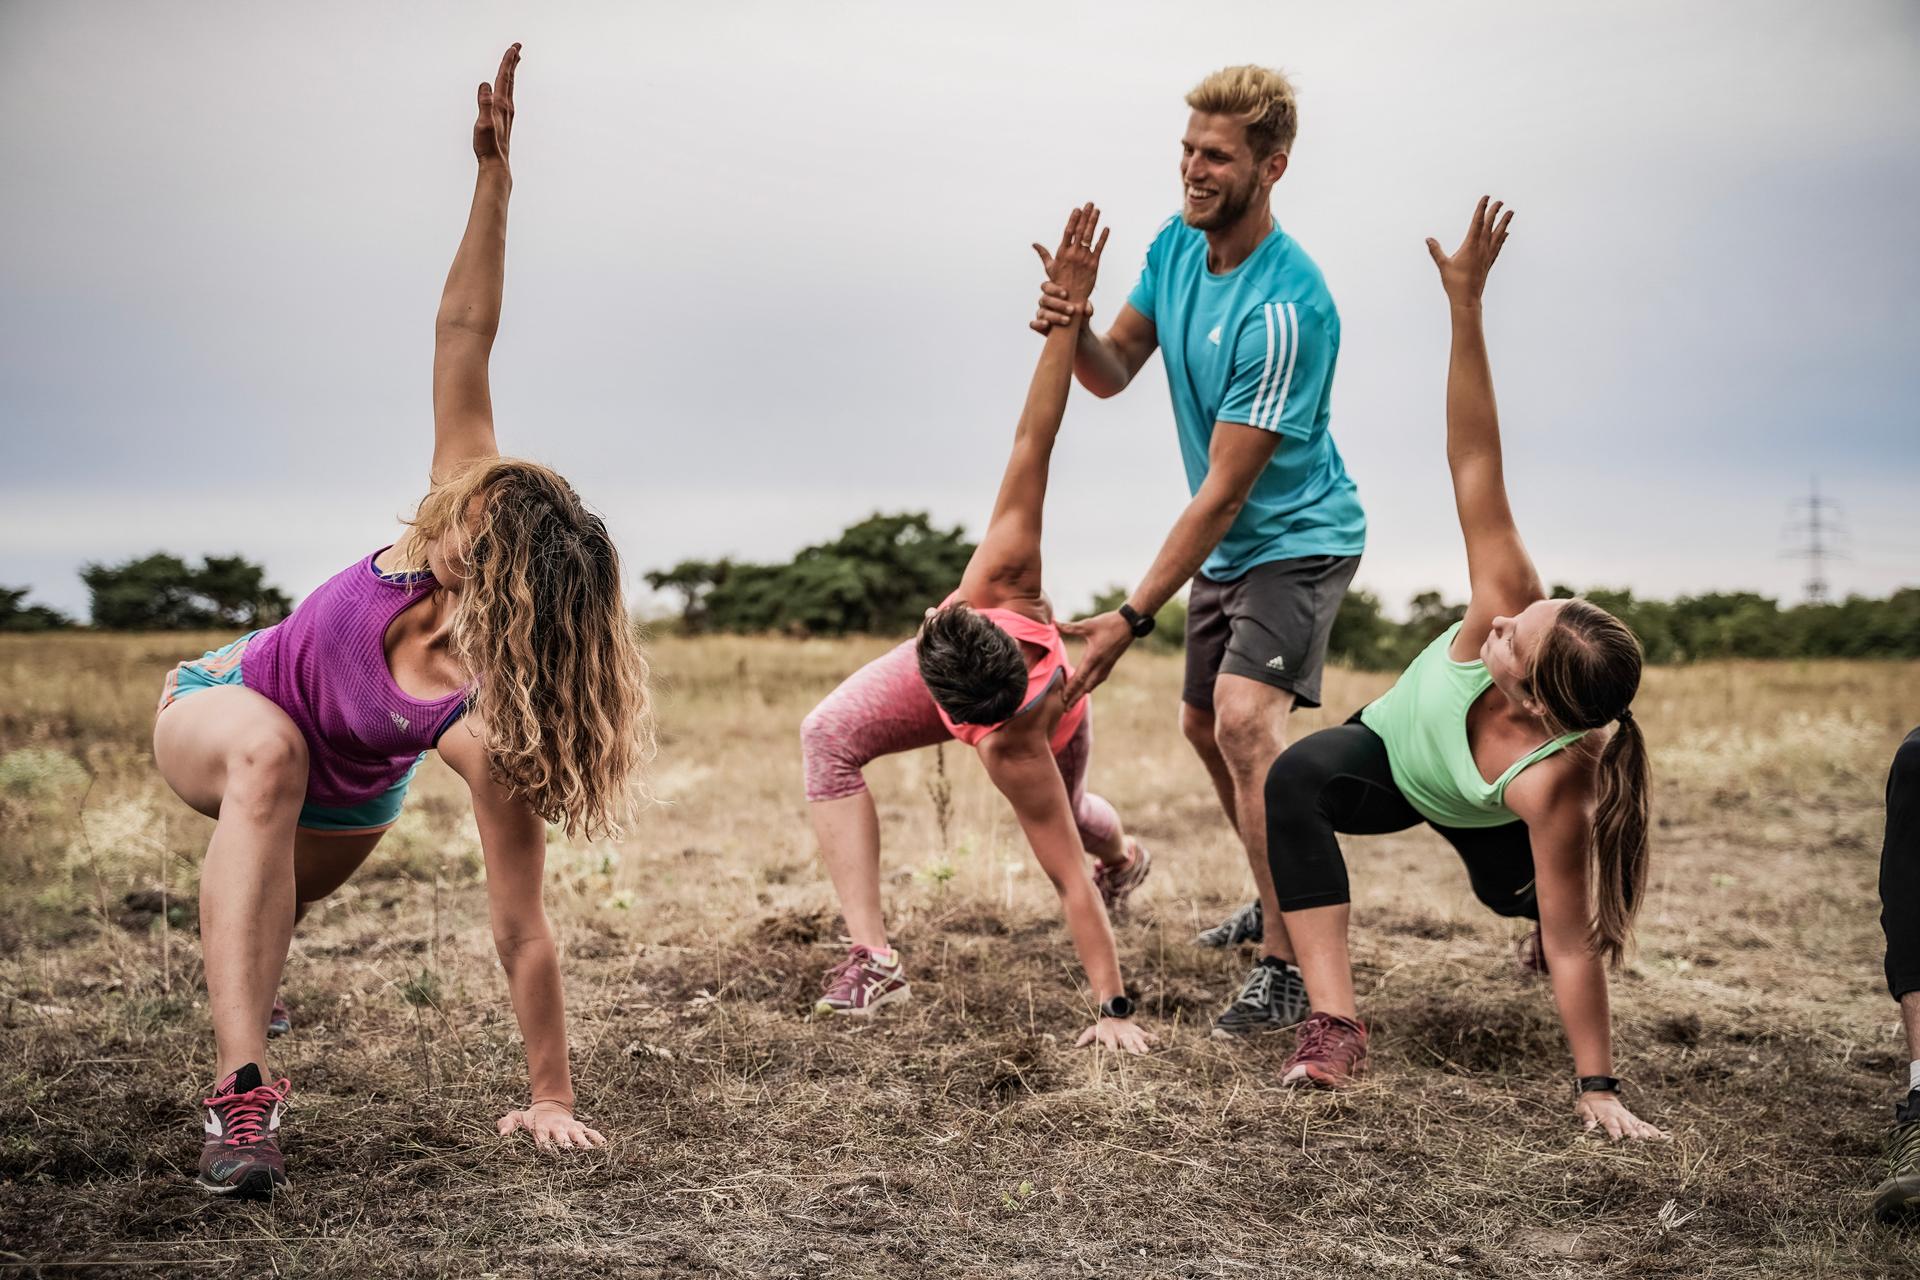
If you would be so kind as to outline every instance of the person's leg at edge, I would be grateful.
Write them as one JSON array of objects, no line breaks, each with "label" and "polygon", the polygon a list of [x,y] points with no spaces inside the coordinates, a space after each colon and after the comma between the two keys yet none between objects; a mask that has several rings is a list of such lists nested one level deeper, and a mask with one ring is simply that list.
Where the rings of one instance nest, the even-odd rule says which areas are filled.
[{"label": "person's leg at edge", "polygon": [[1214,682],[1214,736],[1229,773],[1236,809],[1236,824],[1261,901],[1263,926],[1261,955],[1294,963],[1296,954],[1277,900],[1267,847],[1267,806],[1265,782],[1269,771],[1286,747],[1289,715],[1295,698],[1291,691],[1231,673],[1221,673]]},{"label": "person's leg at edge", "polygon": [[241,686],[205,689],[168,707],[156,720],[154,750],[162,778],[193,808],[217,820],[202,868],[200,906],[204,968],[216,1041],[217,1079],[250,1062],[266,1073],[266,1025],[290,943],[295,915],[294,839],[299,812],[305,796],[308,763],[304,741],[293,722],[267,699]]},{"label": "person's leg at edge", "polygon": [[1900,744],[1890,769],[1886,793],[1886,823],[1879,882],[1883,910],[1881,920],[1886,940],[1885,973],[1889,994],[1899,1003],[1909,1062],[1901,1100],[1894,1109],[1894,1124],[1884,1137],[1887,1175],[1873,1191],[1873,1210],[1889,1222],[1920,1210],[1920,731],[1918,727]]},{"label": "person's leg at edge", "polygon": [[880,892],[880,839],[878,814],[861,772],[865,764],[878,756],[944,742],[949,737],[919,674],[913,641],[904,642],[866,665],[845,680],[804,719],[800,733],[810,817],[853,944],[883,953],[889,949]]}]

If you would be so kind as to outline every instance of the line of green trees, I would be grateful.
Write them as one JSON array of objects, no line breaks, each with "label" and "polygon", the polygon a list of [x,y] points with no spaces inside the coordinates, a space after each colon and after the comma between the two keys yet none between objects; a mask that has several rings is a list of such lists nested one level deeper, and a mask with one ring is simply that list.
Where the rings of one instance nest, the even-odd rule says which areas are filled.
[{"label": "line of green trees", "polygon": [[[874,514],[827,543],[805,548],[787,565],[691,560],[645,576],[650,586],[679,596],[679,627],[688,632],[780,632],[805,635],[910,634],[927,608],[955,587],[975,546],[960,528],[938,529],[925,513]],[[1920,657],[1920,588],[1904,588],[1885,599],[1853,597],[1836,604],[1803,604],[1784,608],[1771,598],[1748,592],[1710,593],[1667,601],[1639,599],[1630,590],[1596,587],[1581,591],[1556,583],[1553,595],[1581,594],[1618,615],[1638,633],[1651,662],[1670,663],[1722,658]],[[1352,590],[1341,603],[1330,641],[1331,655],[1339,662],[1368,669],[1399,670],[1440,632],[1464,615],[1464,602],[1451,602],[1433,590],[1413,597],[1405,621],[1390,618],[1373,592]],[[1148,644],[1178,650],[1184,633],[1185,602],[1176,598],[1163,609]],[[1117,585],[1094,597],[1091,613],[1114,608],[1127,591]]]},{"label": "line of green trees", "polygon": [[[770,632],[794,635],[910,634],[926,611],[956,586],[976,546],[960,527],[940,528],[925,511],[871,514],[826,543],[804,548],[786,564],[694,559],[644,576],[651,587],[678,597],[677,627],[686,632]],[[1671,663],[1719,658],[1920,657],[1920,588],[1902,588],[1883,600],[1855,596],[1839,603],[1782,606],[1772,598],[1749,592],[1716,592],[1664,601],[1637,598],[1630,590],[1595,587],[1580,593],[1623,618],[1640,637],[1650,662]],[[265,581],[264,568],[239,556],[207,557],[195,566],[172,554],[157,553],[116,564],[87,564],[80,574],[89,591],[94,627],[111,630],[248,629],[272,624],[290,612],[292,600]],[[1334,660],[1367,669],[1398,670],[1465,610],[1432,590],[1413,597],[1405,621],[1389,618],[1375,594],[1354,589],[1342,600],[1329,645]],[[57,610],[27,602],[28,588],[0,587],[0,631],[44,631],[77,625]],[[1149,645],[1176,650],[1182,645],[1186,602],[1176,599],[1163,609]],[[1114,586],[1096,596],[1090,612],[1109,610],[1123,600],[1126,588]],[[1576,594],[1570,586],[1555,584],[1553,595]]]},{"label": "line of green trees", "polygon": [[[79,574],[88,589],[93,627],[105,630],[144,631],[212,629],[255,629],[279,621],[291,611],[292,602],[285,592],[266,583],[264,568],[240,556],[206,556],[197,567],[170,553],[160,552],[115,564],[87,563]],[[0,631],[45,631],[75,627],[75,620],[47,606],[26,603],[30,588],[0,587]]]}]

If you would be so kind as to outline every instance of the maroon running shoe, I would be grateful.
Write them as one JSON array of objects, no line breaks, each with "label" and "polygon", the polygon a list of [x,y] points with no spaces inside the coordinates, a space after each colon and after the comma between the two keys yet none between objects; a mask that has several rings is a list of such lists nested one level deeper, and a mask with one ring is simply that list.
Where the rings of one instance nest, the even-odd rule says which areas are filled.
[{"label": "maroon running shoe", "polygon": [[855,945],[846,960],[828,971],[823,982],[824,994],[816,1001],[813,1011],[815,1016],[848,1015],[867,1015],[883,1005],[910,999],[910,988],[896,952],[889,961],[881,962],[868,947]]},{"label": "maroon running shoe", "polygon": [[228,1076],[215,1090],[213,1096],[203,1099],[205,1134],[196,1184],[209,1192],[243,1198],[265,1197],[289,1185],[277,1137],[283,1104],[290,1090],[290,1081],[284,1078],[265,1085],[258,1066],[250,1062]]},{"label": "maroon running shoe", "polygon": [[1366,1069],[1368,1031],[1361,1022],[1323,1012],[1314,1012],[1301,1024],[1297,1046],[1283,1066],[1283,1084],[1312,1085],[1329,1088],[1341,1088],[1356,1082]]},{"label": "maroon running shoe", "polygon": [[288,1033],[291,1029],[289,1010],[281,997],[276,995],[270,1013],[266,1031],[268,1038],[276,1038]]},{"label": "maroon running shoe", "polygon": [[1130,854],[1129,860],[1116,869],[1103,863],[1097,865],[1092,876],[1109,916],[1117,918],[1124,914],[1128,899],[1147,877],[1151,869],[1151,855],[1144,845],[1129,837],[1127,843]]}]

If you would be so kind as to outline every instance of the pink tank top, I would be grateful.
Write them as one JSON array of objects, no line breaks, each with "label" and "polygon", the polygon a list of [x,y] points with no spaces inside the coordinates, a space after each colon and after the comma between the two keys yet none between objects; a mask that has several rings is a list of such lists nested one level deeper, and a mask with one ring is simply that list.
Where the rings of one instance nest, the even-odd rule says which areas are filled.
[{"label": "pink tank top", "polygon": [[[1060,633],[1054,627],[1012,610],[988,608],[975,610],[1017,641],[1043,647],[1046,653],[1029,668],[1027,691],[1015,716],[1027,710],[1050,692],[1056,682],[1065,683],[1073,674]],[[1084,697],[1066,709],[1050,738],[1050,748],[1057,754],[1064,749],[1086,716],[1088,702]],[[956,724],[936,702],[941,719],[956,739],[974,746],[1005,723],[985,724]],[[943,608],[955,601],[956,592],[941,603]]]},{"label": "pink tank top", "polygon": [[242,655],[242,682],[278,705],[299,727],[309,751],[308,803],[324,806],[350,806],[375,798],[388,790],[464,711],[470,689],[427,702],[405,693],[395,682],[385,657],[385,634],[397,615],[429,595],[436,585],[430,572],[384,575],[375,566],[377,552],[358,561],[307,596],[285,620],[252,636]]}]

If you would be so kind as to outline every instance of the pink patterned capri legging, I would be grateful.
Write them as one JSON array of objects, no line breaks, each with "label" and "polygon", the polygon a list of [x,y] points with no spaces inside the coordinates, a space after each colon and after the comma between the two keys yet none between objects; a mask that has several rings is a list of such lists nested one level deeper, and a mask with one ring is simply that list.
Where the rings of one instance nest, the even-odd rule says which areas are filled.
[{"label": "pink patterned capri legging", "polygon": [[[875,757],[953,741],[919,673],[914,640],[908,640],[862,667],[846,679],[804,719],[801,732],[807,800],[811,802],[843,798],[867,790],[861,770]],[[1085,788],[1092,743],[1092,710],[1090,706],[1079,728],[1056,756],[1084,847],[1112,841],[1121,829],[1112,805]]]}]

